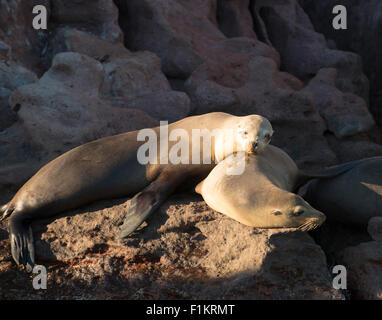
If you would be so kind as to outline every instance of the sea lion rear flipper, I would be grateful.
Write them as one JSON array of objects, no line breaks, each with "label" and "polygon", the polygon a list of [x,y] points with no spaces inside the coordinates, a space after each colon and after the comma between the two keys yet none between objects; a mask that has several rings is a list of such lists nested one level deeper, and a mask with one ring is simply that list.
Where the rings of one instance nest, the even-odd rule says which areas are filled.
[{"label": "sea lion rear flipper", "polygon": [[34,266],[35,262],[35,256],[32,230],[30,224],[27,224],[25,220],[20,213],[11,216],[9,224],[10,234],[11,250],[12,256],[15,261],[18,265],[24,265],[27,271],[31,272]]},{"label": "sea lion rear flipper", "polygon": [[297,193],[298,190],[306,183],[310,180],[315,179],[326,179],[334,177],[344,173],[363,163],[382,158],[379,156],[371,157],[344,163],[342,164],[332,166],[324,169],[312,171],[304,171],[300,170],[298,179],[295,184],[293,191]]},{"label": "sea lion rear flipper", "polygon": [[168,196],[175,188],[180,180],[181,175],[176,175],[173,171],[171,175],[166,172],[162,172],[157,179],[142,191],[137,194],[131,199],[129,208],[124,221],[116,238],[124,238],[128,236],[136,230],[151,214],[157,210],[162,203],[166,200]]}]

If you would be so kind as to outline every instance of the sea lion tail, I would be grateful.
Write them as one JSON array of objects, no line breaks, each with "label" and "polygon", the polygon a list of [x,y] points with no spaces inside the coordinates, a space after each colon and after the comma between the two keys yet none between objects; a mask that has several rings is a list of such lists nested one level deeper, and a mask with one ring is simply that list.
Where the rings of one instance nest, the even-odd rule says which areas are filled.
[{"label": "sea lion tail", "polygon": [[0,222],[2,221],[12,214],[15,208],[8,203],[0,207],[0,215],[3,215],[0,218]]},{"label": "sea lion tail", "polygon": [[297,190],[310,180],[313,179],[326,179],[334,177],[344,173],[363,163],[374,160],[378,159],[382,159],[381,155],[376,157],[371,157],[344,163],[342,164],[332,166],[321,170],[313,171],[300,171],[299,175],[299,179],[295,185],[295,190]]}]

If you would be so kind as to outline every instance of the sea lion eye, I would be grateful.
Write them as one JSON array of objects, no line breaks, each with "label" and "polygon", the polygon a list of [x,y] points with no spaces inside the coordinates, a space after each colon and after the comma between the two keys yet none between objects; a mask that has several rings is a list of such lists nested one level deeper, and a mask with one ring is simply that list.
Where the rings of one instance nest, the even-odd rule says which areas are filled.
[{"label": "sea lion eye", "polygon": [[277,216],[278,215],[282,215],[282,212],[278,210],[276,210],[272,212],[272,214]]},{"label": "sea lion eye", "polygon": [[303,209],[299,209],[293,212],[294,217],[295,216],[299,216],[303,214],[304,212],[304,210]]},{"label": "sea lion eye", "polygon": [[268,133],[264,135],[264,137],[266,140],[270,139],[270,134]]}]

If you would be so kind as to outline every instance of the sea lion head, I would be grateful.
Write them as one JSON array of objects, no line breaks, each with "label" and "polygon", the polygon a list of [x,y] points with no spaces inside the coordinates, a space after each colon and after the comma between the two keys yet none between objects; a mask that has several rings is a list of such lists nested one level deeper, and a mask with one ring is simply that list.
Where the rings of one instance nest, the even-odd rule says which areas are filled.
[{"label": "sea lion head", "polygon": [[323,224],[327,217],[321,212],[315,209],[298,195],[285,191],[284,196],[280,196],[277,200],[270,204],[268,208],[264,208],[264,214],[269,217],[263,217],[263,228],[295,228],[304,231],[309,231],[314,229]]},{"label": "sea lion head", "polygon": [[241,118],[237,126],[237,138],[236,140],[239,145],[239,149],[246,152],[248,154],[255,154],[260,152],[268,145],[271,140],[273,133],[273,129],[269,120],[261,116],[257,115],[249,115]]}]

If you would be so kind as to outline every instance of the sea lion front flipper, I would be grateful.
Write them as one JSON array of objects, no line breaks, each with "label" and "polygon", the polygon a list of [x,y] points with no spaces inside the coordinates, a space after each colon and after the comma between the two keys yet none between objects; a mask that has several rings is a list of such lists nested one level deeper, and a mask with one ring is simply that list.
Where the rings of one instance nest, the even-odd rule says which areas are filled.
[{"label": "sea lion front flipper", "polygon": [[130,201],[130,205],[124,221],[120,228],[120,231],[116,238],[124,238],[128,236],[138,228],[151,214],[157,210],[162,203],[166,200],[168,196],[176,187],[182,178],[180,174],[178,175],[174,172],[169,173],[167,172],[162,172],[156,180],[154,181],[142,191],[135,195]]},{"label": "sea lion front flipper", "polygon": [[9,224],[10,234],[11,250],[12,256],[15,261],[18,265],[24,265],[27,271],[31,272],[34,266],[35,262],[35,255],[32,230],[30,225],[24,218],[20,212],[11,216]]}]

